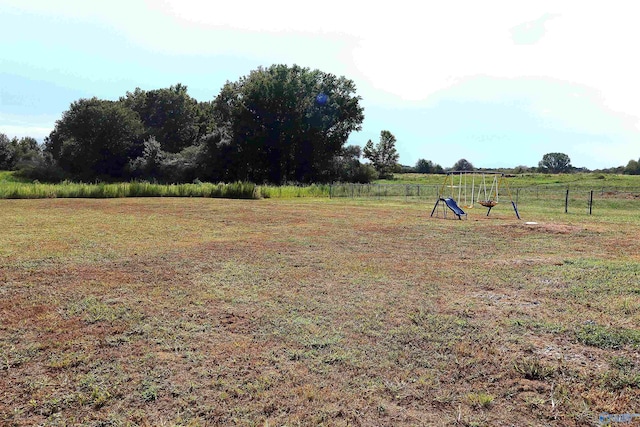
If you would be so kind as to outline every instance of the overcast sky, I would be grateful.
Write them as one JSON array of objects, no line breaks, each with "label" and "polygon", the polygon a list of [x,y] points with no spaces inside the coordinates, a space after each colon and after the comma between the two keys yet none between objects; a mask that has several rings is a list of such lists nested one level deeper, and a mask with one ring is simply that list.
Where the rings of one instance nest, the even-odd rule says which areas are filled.
[{"label": "overcast sky", "polygon": [[40,139],[47,135],[72,101],[92,96],[113,100],[138,87],[149,90],[181,83],[189,87],[189,94],[200,101],[212,100],[227,80],[234,81],[257,67],[280,63],[301,65],[353,79],[366,112],[362,131],[351,135],[349,143],[363,146],[369,138],[377,142],[381,130],[390,130],[396,137],[401,164],[414,165],[421,157],[449,167],[463,157],[478,167],[536,166],[546,152],[568,153],[574,166],[592,169],[626,165],[629,160],[640,158],[640,72],[637,48],[640,32],[636,2],[613,0],[606,2],[562,1],[410,1],[364,2],[329,0],[314,2],[279,0],[262,1],[130,0],[0,0],[0,131],[10,136],[33,136]]}]

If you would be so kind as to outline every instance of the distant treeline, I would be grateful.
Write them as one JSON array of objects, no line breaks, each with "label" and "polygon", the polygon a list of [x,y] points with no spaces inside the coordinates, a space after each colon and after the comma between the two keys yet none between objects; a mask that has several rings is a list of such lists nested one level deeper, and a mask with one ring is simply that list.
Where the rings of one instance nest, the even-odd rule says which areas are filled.
[{"label": "distant treeline", "polygon": [[[572,173],[591,172],[621,174],[634,175],[640,175],[640,161],[630,160],[626,166],[621,166],[603,169],[592,170],[582,167],[575,167],[571,165],[571,160],[567,154],[554,152],[545,154],[539,162],[537,166],[526,166],[522,165],[511,168],[502,168],[498,169],[482,168],[483,171],[494,171],[514,174],[533,173]],[[419,173],[434,174],[445,173],[449,171],[472,171],[477,170],[472,163],[463,158],[459,160],[450,168],[445,168],[428,160],[421,159],[417,161],[416,166],[396,166],[396,172],[403,173]]]}]

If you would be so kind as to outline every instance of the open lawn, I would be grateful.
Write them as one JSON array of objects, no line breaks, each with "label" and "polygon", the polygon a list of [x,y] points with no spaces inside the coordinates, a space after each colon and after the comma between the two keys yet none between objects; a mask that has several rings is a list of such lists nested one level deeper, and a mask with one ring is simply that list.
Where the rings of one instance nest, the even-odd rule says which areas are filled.
[{"label": "open lawn", "polygon": [[130,198],[122,199],[72,199],[0,200],[0,425],[175,426],[237,425],[258,426],[597,425],[600,414],[634,414],[640,412],[640,213],[637,199],[625,201],[624,208],[600,207],[593,216],[523,205],[519,222],[505,204],[495,208],[487,219],[483,210],[472,210],[467,221],[429,218],[433,203],[313,199],[230,200],[202,198]]}]

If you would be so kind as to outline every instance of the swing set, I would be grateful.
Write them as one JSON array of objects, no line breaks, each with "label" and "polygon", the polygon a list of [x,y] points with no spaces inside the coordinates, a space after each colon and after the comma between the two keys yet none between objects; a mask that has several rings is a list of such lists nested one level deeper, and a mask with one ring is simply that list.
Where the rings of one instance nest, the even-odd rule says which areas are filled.
[{"label": "swing set", "polygon": [[444,217],[446,217],[446,209],[448,208],[460,219],[468,214],[461,208],[468,209],[473,209],[476,203],[484,207],[488,208],[486,216],[489,216],[491,209],[499,203],[500,194],[506,194],[509,198],[517,218],[521,219],[516,205],[513,199],[504,173],[498,172],[466,171],[452,171],[447,173],[444,182],[439,191],[438,198],[430,216],[433,217],[437,209],[441,202],[443,203],[443,209]]}]

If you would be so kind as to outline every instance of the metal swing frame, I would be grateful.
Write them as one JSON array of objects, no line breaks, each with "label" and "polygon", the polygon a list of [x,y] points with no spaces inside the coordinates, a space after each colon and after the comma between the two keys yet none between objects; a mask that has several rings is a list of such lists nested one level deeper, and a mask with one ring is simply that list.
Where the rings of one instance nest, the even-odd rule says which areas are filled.
[{"label": "metal swing frame", "polygon": [[[466,209],[473,209],[476,202],[488,209],[486,216],[489,216],[491,211],[499,202],[501,187],[509,198],[514,211],[517,218],[520,219],[520,217],[517,206],[514,202],[504,173],[491,171],[451,171],[446,174],[444,182],[439,191],[438,200],[431,215],[433,216],[439,203],[447,198],[455,200],[455,190],[457,187],[458,199],[460,205]],[[468,195],[469,193],[467,188],[469,184],[468,174],[471,175],[471,199],[469,204]],[[488,175],[492,177],[489,191],[487,193],[487,179]],[[456,187],[454,179],[458,175],[458,184]],[[476,193],[476,176],[478,176],[478,188]],[[448,186],[449,192],[445,191]]]}]

